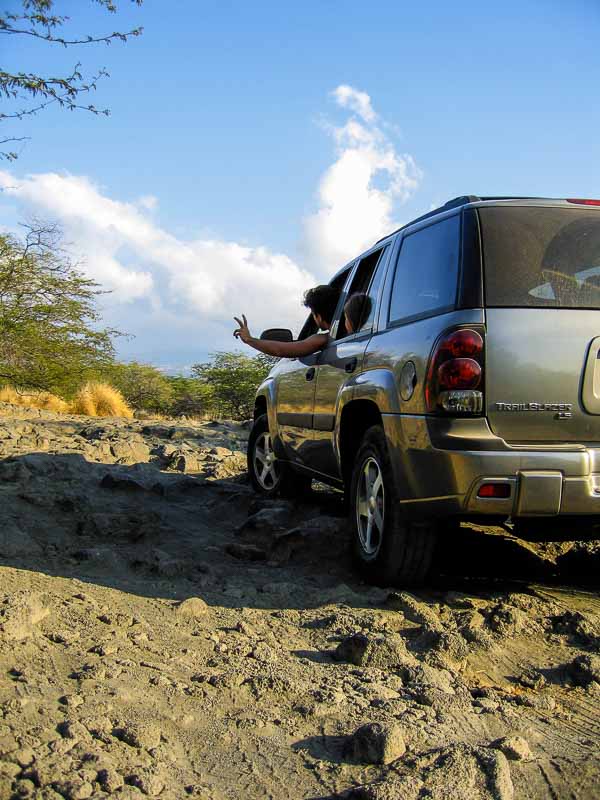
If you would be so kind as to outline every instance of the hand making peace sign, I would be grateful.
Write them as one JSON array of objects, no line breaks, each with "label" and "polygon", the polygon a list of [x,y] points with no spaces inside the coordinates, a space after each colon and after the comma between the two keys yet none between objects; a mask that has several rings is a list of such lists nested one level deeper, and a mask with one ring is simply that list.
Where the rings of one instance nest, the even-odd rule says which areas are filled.
[{"label": "hand making peace sign", "polygon": [[247,343],[252,337],[248,327],[247,319],[243,313],[241,319],[234,317],[234,319],[239,326],[234,332],[233,334],[235,338],[239,338],[242,342]]}]

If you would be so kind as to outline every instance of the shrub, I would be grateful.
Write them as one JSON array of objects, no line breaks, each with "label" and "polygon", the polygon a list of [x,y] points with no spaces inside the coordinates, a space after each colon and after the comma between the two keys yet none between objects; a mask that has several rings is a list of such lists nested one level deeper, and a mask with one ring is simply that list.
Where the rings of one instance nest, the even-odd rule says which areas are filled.
[{"label": "shrub", "polygon": [[68,413],[70,410],[70,405],[66,401],[59,397],[50,393],[40,392],[36,399],[36,407],[57,413]]},{"label": "shrub", "polygon": [[133,361],[135,362],[115,364],[107,373],[111,384],[122,393],[127,403],[137,411],[164,413],[168,411],[173,397],[173,390],[169,380],[157,367]]},{"label": "shrub", "polygon": [[11,386],[5,386],[0,391],[0,402],[3,402],[24,407],[31,407],[51,411],[57,413],[67,413],[69,410],[69,404],[58,396],[47,392],[21,392]]},{"label": "shrub", "polygon": [[109,416],[132,418],[133,412],[119,391],[108,384],[96,382],[88,382],[78,392],[71,405],[71,411],[76,414],[81,414],[90,416],[111,417]]},{"label": "shrub", "polygon": [[202,418],[210,415],[214,407],[213,392],[211,386],[194,378],[179,375],[177,376],[167,376],[172,393],[172,400],[167,410],[171,416],[181,416]]},{"label": "shrub", "polygon": [[256,389],[268,374],[276,359],[265,355],[249,356],[234,352],[218,352],[211,355],[212,361],[193,365],[191,371],[195,379],[210,390],[211,402],[211,410],[219,416],[237,419],[246,419],[252,416]]}]

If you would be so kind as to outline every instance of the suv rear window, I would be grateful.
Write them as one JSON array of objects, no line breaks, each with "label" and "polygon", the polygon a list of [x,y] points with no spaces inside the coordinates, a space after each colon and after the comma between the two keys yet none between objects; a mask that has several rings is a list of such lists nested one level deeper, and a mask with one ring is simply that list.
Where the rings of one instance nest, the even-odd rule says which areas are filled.
[{"label": "suv rear window", "polygon": [[430,225],[406,236],[402,242],[393,282],[389,318],[389,323],[402,322],[412,319],[441,313],[455,307],[456,300],[460,242],[460,216],[456,215]]},{"label": "suv rear window", "polygon": [[525,207],[501,208],[479,208],[483,245],[486,305],[494,307],[552,307],[600,309],[600,213],[592,209]]}]

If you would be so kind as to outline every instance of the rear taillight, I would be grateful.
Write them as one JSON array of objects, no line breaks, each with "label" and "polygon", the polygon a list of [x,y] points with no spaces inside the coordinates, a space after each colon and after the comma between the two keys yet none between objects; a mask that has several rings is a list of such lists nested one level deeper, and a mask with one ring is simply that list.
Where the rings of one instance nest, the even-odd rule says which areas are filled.
[{"label": "rear taillight", "polygon": [[596,199],[587,199],[573,198],[569,198],[565,200],[570,203],[583,205],[596,206],[600,206],[600,200]]},{"label": "rear taillight", "polygon": [[429,412],[444,412],[454,414],[480,414],[483,408],[483,383],[484,349],[483,330],[479,331],[472,328],[465,328],[452,331],[443,335],[436,344],[431,357],[425,389],[426,405]]},{"label": "rear taillight", "polygon": [[474,389],[479,386],[481,379],[481,367],[478,362],[470,358],[453,358],[439,365],[438,374],[438,382],[441,389]]}]

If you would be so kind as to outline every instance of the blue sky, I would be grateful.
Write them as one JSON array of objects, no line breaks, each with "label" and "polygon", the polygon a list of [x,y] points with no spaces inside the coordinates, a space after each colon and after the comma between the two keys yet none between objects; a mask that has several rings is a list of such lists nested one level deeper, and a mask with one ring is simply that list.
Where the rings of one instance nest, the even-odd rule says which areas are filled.
[{"label": "blue sky", "polygon": [[105,65],[111,74],[93,98],[97,106],[110,106],[110,118],[49,110],[11,130],[32,136],[15,164],[1,164],[0,223],[7,227],[33,213],[60,221],[76,255],[84,258],[88,272],[114,291],[106,307],[106,319],[136,336],[120,345],[120,355],[179,369],[215,349],[232,346],[229,318],[245,310],[256,329],[271,323],[297,325],[303,314],[299,302],[302,288],[327,278],[339,265],[388,229],[460,193],[600,196],[600,103],[600,4],[595,0],[509,0],[500,4],[473,2],[304,2],[300,4],[145,0],[141,8],[122,0],[118,15],[110,15],[87,0],[58,0],[57,10],[71,15],[74,30],[96,33],[144,25],[144,35],[127,43],[66,50],[16,38],[2,43],[3,68],[59,73],[81,60],[87,73]]}]

